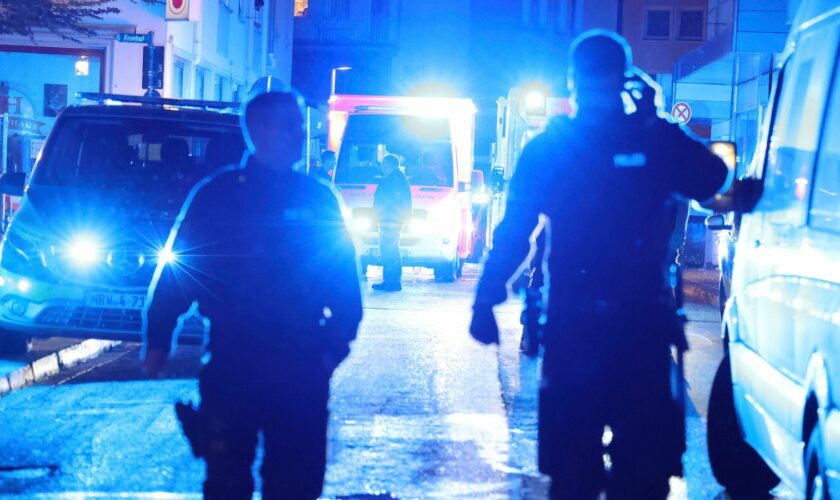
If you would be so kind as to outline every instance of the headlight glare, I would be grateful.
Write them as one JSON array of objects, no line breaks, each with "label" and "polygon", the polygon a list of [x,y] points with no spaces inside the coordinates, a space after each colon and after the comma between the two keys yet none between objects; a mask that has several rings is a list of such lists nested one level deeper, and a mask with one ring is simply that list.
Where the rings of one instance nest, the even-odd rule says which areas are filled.
[{"label": "headlight glare", "polygon": [[72,261],[79,266],[83,267],[87,267],[97,262],[102,259],[102,250],[100,244],[96,239],[89,236],[79,236],[71,242],[67,250],[67,254]]},{"label": "headlight glare", "polygon": [[158,253],[158,262],[165,264],[171,264],[177,261],[176,254],[169,248],[164,246]]},{"label": "headlight glare", "polygon": [[364,217],[356,217],[353,221],[353,226],[356,231],[366,231],[370,230],[372,226],[372,222],[370,218]]}]

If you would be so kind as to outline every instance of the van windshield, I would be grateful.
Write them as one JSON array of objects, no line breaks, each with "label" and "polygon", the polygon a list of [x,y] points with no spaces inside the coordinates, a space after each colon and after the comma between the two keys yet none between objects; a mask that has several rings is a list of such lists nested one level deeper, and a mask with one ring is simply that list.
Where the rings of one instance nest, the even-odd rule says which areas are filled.
[{"label": "van windshield", "polygon": [[31,180],[31,186],[75,187],[89,189],[116,190],[136,192],[150,192],[170,196],[188,192],[195,183],[216,168],[239,161],[245,146],[238,127],[231,125],[161,119],[112,117],[83,117],[71,116],[59,121],[52,133],[51,140]]},{"label": "van windshield", "polygon": [[335,182],[347,184],[376,184],[381,178],[381,162],[385,155],[393,154],[399,157],[411,184],[421,186],[453,187],[454,183],[451,138],[448,118],[390,115],[350,115],[339,153]]}]

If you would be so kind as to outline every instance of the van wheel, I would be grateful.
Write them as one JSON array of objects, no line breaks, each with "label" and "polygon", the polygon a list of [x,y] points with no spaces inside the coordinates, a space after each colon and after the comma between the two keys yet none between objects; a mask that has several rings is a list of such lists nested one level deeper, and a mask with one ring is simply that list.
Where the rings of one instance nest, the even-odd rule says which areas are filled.
[{"label": "van wheel", "polygon": [[707,432],[707,446],[711,467],[716,480],[733,496],[755,497],[764,496],[779,483],[779,479],[752,447],[743,440],[737,418],[734,402],[729,354],[726,354],[720,364],[715,375],[709,400]]},{"label": "van wheel", "polygon": [[807,483],[806,500],[828,500],[830,497],[828,489],[828,483],[826,479],[825,467],[821,444],[822,440],[822,434],[819,425],[812,431],[808,441],[805,454],[805,468],[807,475]]},{"label": "van wheel", "polygon": [[16,332],[5,330],[0,330],[0,355],[20,355],[25,354],[31,350],[32,344],[32,337]]},{"label": "van wheel", "polygon": [[451,261],[447,263],[439,265],[434,268],[435,282],[449,283],[454,282],[460,275],[461,264],[459,256],[456,254],[455,258]]}]

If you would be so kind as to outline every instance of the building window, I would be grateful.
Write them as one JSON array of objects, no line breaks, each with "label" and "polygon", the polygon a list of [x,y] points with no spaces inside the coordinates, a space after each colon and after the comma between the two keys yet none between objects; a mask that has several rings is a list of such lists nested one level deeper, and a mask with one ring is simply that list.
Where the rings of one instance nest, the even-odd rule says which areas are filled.
[{"label": "building window", "polygon": [[678,34],[678,39],[683,40],[702,40],[704,32],[704,12],[701,10],[684,10],[680,12],[680,22]]},{"label": "building window", "polygon": [[223,57],[227,57],[229,53],[229,41],[230,25],[231,11],[227,4],[227,0],[222,0],[222,5],[219,10],[218,17],[217,42],[217,53]]},{"label": "building window", "polygon": [[205,95],[205,86],[206,70],[201,69],[196,70],[195,83],[195,98],[199,100],[203,100]]},{"label": "building window", "polygon": [[329,0],[329,12],[330,16],[334,17],[345,18],[349,16],[349,0]]},{"label": "building window", "polygon": [[295,17],[305,17],[308,12],[308,6],[309,0],[295,0],[294,5],[294,13]]},{"label": "building window", "polygon": [[175,97],[180,98],[184,98],[185,63],[182,61],[176,61],[174,65],[174,87],[173,92]]},{"label": "building window", "polygon": [[214,96],[215,101],[224,101],[225,89],[225,78],[221,77],[217,77],[215,81]]},{"label": "building window", "polygon": [[645,34],[645,39],[670,39],[671,10],[648,10],[646,15]]}]

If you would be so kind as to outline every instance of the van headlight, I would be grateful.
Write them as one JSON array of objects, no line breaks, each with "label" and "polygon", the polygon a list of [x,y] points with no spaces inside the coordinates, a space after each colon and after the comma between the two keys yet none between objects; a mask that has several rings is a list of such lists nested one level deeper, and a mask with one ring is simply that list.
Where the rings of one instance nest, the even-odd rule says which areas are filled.
[{"label": "van headlight", "polygon": [[177,258],[176,254],[168,247],[164,247],[158,251],[157,258],[158,262],[164,264],[172,264],[176,262]]},{"label": "van headlight", "polygon": [[373,226],[373,221],[369,217],[363,216],[358,216],[353,219],[353,226],[354,230],[361,232],[369,231]]}]

